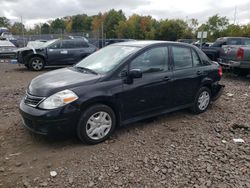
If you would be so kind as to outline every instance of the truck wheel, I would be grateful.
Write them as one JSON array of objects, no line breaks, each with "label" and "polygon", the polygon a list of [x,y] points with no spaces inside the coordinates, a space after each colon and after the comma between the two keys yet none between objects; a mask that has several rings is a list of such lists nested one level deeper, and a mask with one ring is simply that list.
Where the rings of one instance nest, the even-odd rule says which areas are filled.
[{"label": "truck wheel", "polygon": [[196,96],[194,105],[193,105],[192,109],[191,109],[193,113],[197,114],[202,113],[206,111],[210,103],[211,99],[211,92],[209,88],[205,87],[201,87]]},{"label": "truck wheel", "polygon": [[233,73],[239,76],[240,76],[244,77],[248,75],[250,71],[246,70],[247,69],[234,68],[233,71]]},{"label": "truck wheel", "polygon": [[114,111],[109,107],[105,105],[101,104],[97,104],[90,107],[85,111],[83,113],[77,126],[77,133],[78,137],[81,141],[86,143],[89,144],[96,144],[108,139],[113,132],[116,126],[116,117]]},{"label": "truck wheel", "polygon": [[32,70],[36,71],[40,71],[44,68],[45,64],[44,59],[40,57],[34,57],[30,59],[29,64],[29,68]]}]

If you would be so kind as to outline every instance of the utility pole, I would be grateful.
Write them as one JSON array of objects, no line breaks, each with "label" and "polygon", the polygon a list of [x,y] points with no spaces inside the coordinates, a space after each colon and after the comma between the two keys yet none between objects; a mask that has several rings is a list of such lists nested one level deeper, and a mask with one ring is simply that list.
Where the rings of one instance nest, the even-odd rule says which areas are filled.
[{"label": "utility pole", "polygon": [[102,47],[104,47],[104,42],[103,38],[104,40],[104,35],[103,22],[101,24],[101,29],[102,43]]},{"label": "utility pole", "polygon": [[23,44],[23,48],[25,46],[24,35],[24,30],[23,26],[24,28],[23,21],[22,17],[21,15],[21,19],[22,29],[22,34]]}]

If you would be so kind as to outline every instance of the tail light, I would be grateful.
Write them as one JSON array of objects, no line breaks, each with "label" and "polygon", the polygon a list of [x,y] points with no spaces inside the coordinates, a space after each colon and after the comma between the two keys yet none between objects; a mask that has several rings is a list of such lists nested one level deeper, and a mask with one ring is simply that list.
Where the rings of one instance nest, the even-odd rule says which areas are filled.
[{"label": "tail light", "polygon": [[222,67],[220,66],[218,70],[218,74],[221,78],[223,74],[223,72]]},{"label": "tail light", "polygon": [[244,56],[244,49],[240,48],[239,48],[236,55],[237,57],[237,59],[242,60]]}]

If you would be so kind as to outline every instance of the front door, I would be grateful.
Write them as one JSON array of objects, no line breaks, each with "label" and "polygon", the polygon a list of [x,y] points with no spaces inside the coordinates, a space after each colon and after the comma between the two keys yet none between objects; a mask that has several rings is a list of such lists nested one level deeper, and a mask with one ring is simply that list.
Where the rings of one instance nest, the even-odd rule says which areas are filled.
[{"label": "front door", "polygon": [[124,83],[123,88],[123,92],[120,97],[122,105],[123,113],[123,118],[124,120],[133,118],[142,115],[149,115],[160,111],[172,107],[171,90],[172,84],[171,80],[172,78],[172,73],[169,69],[168,62],[169,57],[168,54],[168,47],[164,46],[165,47],[155,47],[147,50],[141,54],[131,61],[129,65],[129,70],[135,69],[139,69],[143,72],[142,78],[134,79],[133,82],[128,84]]}]

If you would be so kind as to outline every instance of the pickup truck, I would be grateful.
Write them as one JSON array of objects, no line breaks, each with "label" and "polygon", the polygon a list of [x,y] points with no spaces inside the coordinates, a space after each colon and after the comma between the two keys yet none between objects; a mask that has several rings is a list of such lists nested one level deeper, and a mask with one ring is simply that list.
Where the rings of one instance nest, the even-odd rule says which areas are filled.
[{"label": "pickup truck", "polygon": [[220,52],[220,57],[218,60],[219,64],[226,68],[232,69],[234,73],[240,76],[245,76],[248,74],[250,74],[250,41],[248,46],[229,45],[223,46]]},{"label": "pickup truck", "polygon": [[36,71],[40,71],[46,66],[70,65],[77,63],[83,59],[97,50],[95,46],[89,43],[82,39],[57,39],[49,41],[36,46],[32,46],[21,48],[17,51],[17,60],[19,64],[23,64],[29,69]]},{"label": "pickup truck", "polygon": [[223,38],[219,38],[209,47],[203,47],[202,50],[210,59],[214,61],[218,61],[218,58],[220,58],[220,55],[222,46],[229,45],[235,45],[239,46],[250,45],[250,38],[242,37],[221,37]]}]

